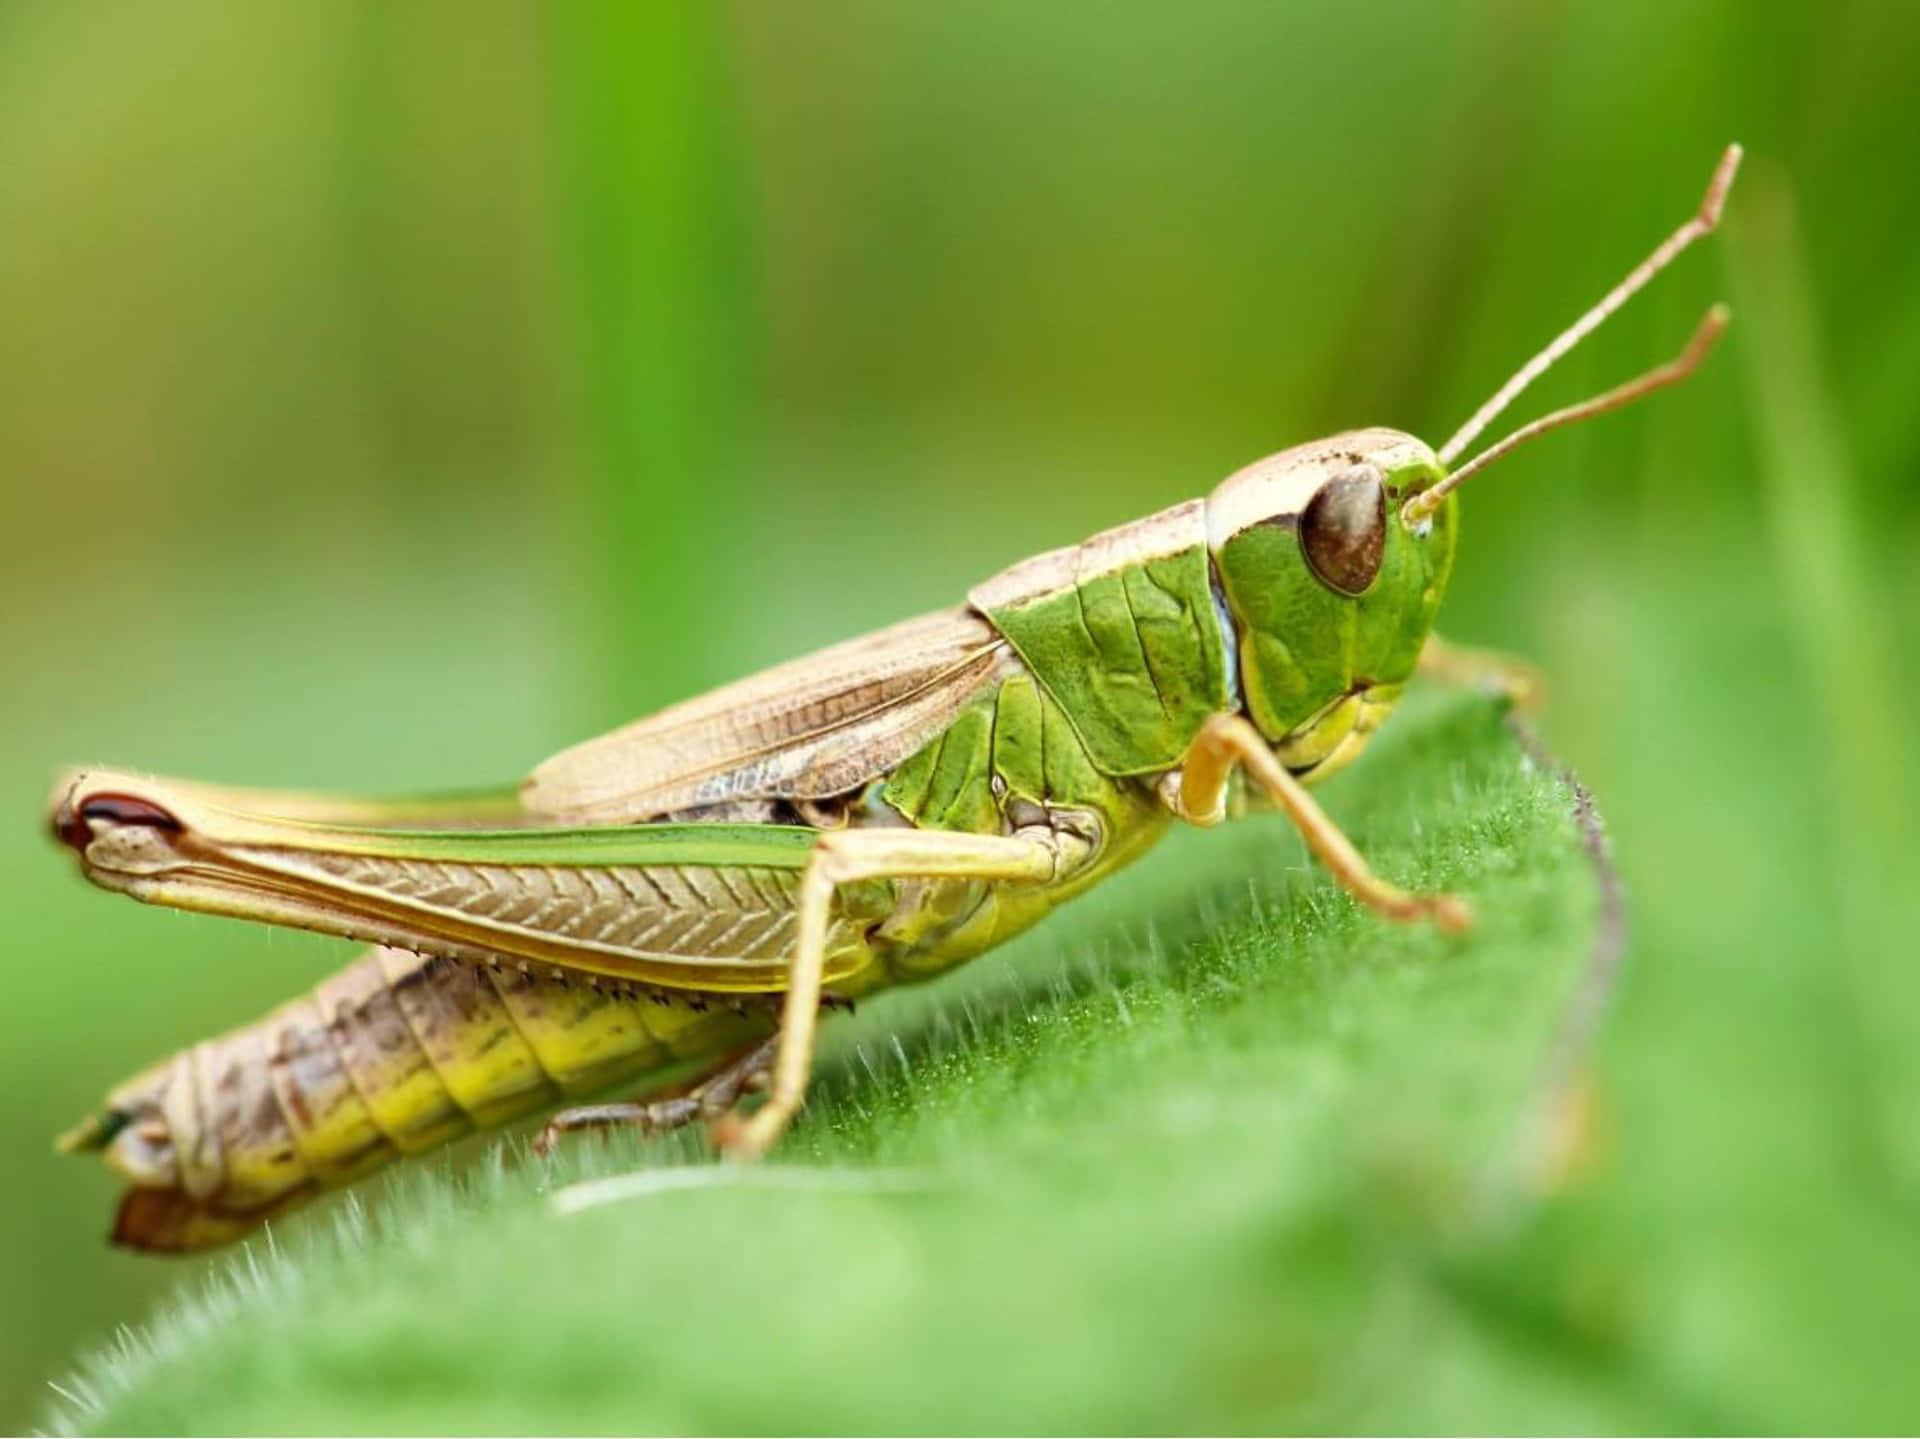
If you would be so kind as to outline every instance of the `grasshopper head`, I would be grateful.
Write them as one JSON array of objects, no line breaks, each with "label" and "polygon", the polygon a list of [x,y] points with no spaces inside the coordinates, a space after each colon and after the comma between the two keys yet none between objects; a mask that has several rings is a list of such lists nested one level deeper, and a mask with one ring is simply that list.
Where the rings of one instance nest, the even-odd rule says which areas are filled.
[{"label": "grasshopper head", "polygon": [[1344,762],[1358,752],[1355,729],[1370,732],[1412,671],[1442,597],[1453,554],[1455,505],[1444,500],[1433,514],[1407,519],[1405,504],[1444,478],[1432,448],[1402,431],[1370,428],[1295,447],[1252,464],[1223,481],[1207,500],[1210,546],[1239,642],[1240,676],[1249,713],[1292,765],[1314,772]]},{"label": "grasshopper head", "polygon": [[1741,158],[1737,144],[1725,150],[1697,210],[1599,301],[1510,377],[1438,451],[1409,435],[1388,429],[1364,429],[1288,450],[1251,465],[1224,481],[1208,500],[1209,542],[1240,645],[1240,673],[1247,710],[1290,768],[1310,778],[1352,758],[1413,671],[1444,591],[1454,552],[1458,486],[1540,435],[1631,403],[1693,374],[1726,327],[1727,311],[1715,305],[1678,357],[1620,386],[1532,421],[1463,460],[1466,449],[1526,388],[1694,242],[1716,229]]}]

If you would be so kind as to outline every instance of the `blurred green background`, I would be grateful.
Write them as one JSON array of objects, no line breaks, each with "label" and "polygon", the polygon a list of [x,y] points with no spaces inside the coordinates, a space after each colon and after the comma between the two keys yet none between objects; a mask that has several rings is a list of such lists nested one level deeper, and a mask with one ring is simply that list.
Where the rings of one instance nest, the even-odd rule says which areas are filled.
[{"label": "blurred green background", "polygon": [[1439,440],[1514,366],[1686,213],[1727,139],[1750,149],[1728,231],[1544,382],[1528,410],[1600,388],[1673,351],[1711,297],[1735,302],[1736,331],[1704,375],[1642,409],[1554,439],[1470,489],[1447,631],[1538,659],[1554,684],[1548,731],[1605,805],[1637,919],[1632,962],[1599,1057],[1607,1148],[1558,1241],[1599,1271],[1626,1255],[1654,1276],[1631,1347],[1701,1408],[1757,1426],[1911,1427],[1920,1410],[1872,1382],[1914,1340],[1920,1111],[1915,654],[1920,651],[1920,264],[1916,264],[1920,21],[1893,6],[1616,3],[546,7],[471,0],[460,5],[10,4],[0,9],[0,798],[5,991],[0,1049],[0,1428],[31,1422],[47,1378],[182,1276],[104,1248],[111,1188],[97,1167],[53,1158],[48,1140],[132,1067],[273,1004],[340,961],[342,947],[114,902],[87,890],[42,838],[37,812],[59,767],[88,759],[240,782],[416,789],[510,777],[565,743],[755,666],[937,604],[1011,560],[1197,493],[1258,454],[1351,424],[1391,423]]}]

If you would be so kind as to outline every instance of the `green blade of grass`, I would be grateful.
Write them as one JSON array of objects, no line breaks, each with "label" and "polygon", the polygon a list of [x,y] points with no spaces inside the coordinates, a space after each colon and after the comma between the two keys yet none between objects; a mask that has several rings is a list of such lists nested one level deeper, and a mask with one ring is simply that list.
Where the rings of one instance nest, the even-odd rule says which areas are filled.
[{"label": "green blade of grass", "polygon": [[1818,330],[1792,189],[1784,172],[1763,162],[1748,193],[1730,251],[1738,301],[1752,336],[1743,348],[1760,469],[1758,497],[1765,512],[1794,643],[1789,662],[1804,676],[1804,693],[1819,730],[1824,872],[1808,877],[1815,902],[1830,905],[1835,955],[1847,977],[1859,1041],[1849,1061],[1857,1072],[1856,1112],[1865,1163],[1912,1195],[1920,1189],[1920,979],[1903,941],[1920,917],[1910,866],[1918,842],[1907,740],[1914,730],[1900,688],[1898,651],[1880,563],[1865,536],[1858,484],[1819,355]]},{"label": "green blade of grass", "polygon": [[[729,582],[724,546],[688,546],[686,538],[728,521],[742,502],[740,463],[751,421],[747,393],[748,316],[753,309],[740,149],[731,127],[724,21],[706,7],[595,5],[555,7],[546,19],[560,209],[566,220],[587,482],[580,525],[581,564],[591,589],[580,620],[604,685],[597,714],[608,725],[727,676],[699,669],[704,639],[731,633],[744,613],[743,586]],[[675,643],[637,643],[636,634],[679,637]]]}]

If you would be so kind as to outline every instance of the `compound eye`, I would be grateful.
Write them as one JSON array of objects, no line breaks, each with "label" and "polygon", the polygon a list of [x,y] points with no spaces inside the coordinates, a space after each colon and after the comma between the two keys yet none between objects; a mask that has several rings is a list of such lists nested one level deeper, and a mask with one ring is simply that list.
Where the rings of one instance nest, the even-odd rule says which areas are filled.
[{"label": "compound eye", "polygon": [[1299,539],[1310,568],[1321,582],[1338,593],[1355,597],[1365,592],[1377,577],[1384,555],[1386,532],[1385,484],[1378,468],[1361,464],[1331,477],[1316,492],[1300,517]]}]

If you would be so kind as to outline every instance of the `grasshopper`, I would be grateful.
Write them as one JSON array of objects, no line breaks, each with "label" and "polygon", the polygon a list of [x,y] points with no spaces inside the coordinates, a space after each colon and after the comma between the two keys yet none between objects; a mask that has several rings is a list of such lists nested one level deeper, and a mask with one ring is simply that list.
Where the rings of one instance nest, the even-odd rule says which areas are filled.
[{"label": "grasshopper", "polygon": [[1174,823],[1208,826],[1247,809],[1280,809],[1354,899],[1387,918],[1465,930],[1471,911],[1458,896],[1408,892],[1376,874],[1309,792],[1360,754],[1417,670],[1520,688],[1520,669],[1446,646],[1431,633],[1454,559],[1459,486],[1537,436],[1675,384],[1700,366],[1728,319],[1714,306],[1678,357],[1614,389],[1528,423],[1463,461],[1467,448],[1540,375],[1718,222],[1741,152],[1725,151],[1696,213],[1488,399],[1439,450],[1392,428],[1347,432],[1259,459],[1199,498],[1010,567],[947,608],[773,669],[559,753],[514,790],[414,800],[371,800],[225,788],[98,769],[71,772],[56,788],[50,826],[93,883],[148,903],[298,927],[371,943],[367,955],[264,1019],[179,1053],[121,1085],[59,1147],[100,1152],[127,1182],[112,1237],[145,1251],[187,1251],[227,1241],[319,1192],[452,1137],[638,1077],[653,1081],[642,1099],[563,1109],[540,1135],[615,1125],[652,1131],[705,1120],[720,1150],[741,1159],[766,1153],[802,1107],[822,1008],[939,974],[1020,932],[1144,853]]}]

